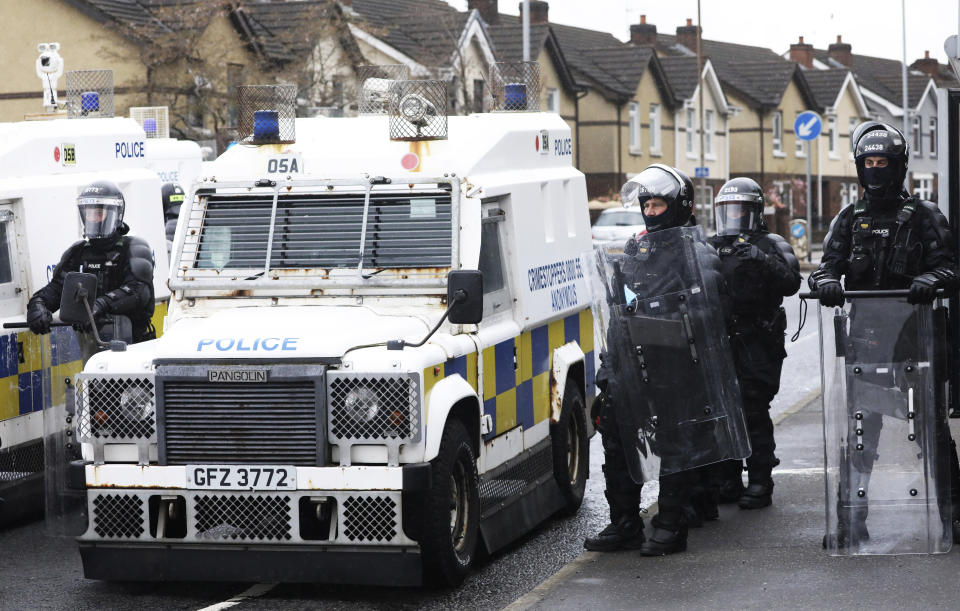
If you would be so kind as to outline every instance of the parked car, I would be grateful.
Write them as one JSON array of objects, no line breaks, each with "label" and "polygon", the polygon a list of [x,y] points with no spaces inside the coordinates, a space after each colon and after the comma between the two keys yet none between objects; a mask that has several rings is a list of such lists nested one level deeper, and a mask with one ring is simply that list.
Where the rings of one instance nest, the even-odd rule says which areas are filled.
[{"label": "parked car", "polygon": [[624,242],[631,236],[645,232],[645,223],[640,209],[632,210],[621,208],[610,208],[602,212],[592,226],[592,241],[594,246],[610,242]]}]

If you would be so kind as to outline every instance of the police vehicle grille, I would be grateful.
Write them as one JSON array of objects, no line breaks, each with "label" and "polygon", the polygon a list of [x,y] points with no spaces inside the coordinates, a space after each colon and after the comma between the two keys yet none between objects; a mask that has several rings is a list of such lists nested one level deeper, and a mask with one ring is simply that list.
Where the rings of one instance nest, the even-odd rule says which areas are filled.
[{"label": "police vehicle grille", "polygon": [[351,496],[343,502],[344,516],[344,537],[351,541],[363,542],[390,541],[397,535],[397,504],[392,498],[381,496]]},{"label": "police vehicle grille", "polygon": [[503,467],[481,477],[480,490],[481,505],[485,516],[499,508],[499,504],[518,498],[532,489],[546,477],[553,477],[553,456],[551,443],[549,438],[503,466]]},{"label": "police vehicle grille", "polygon": [[0,449],[0,482],[18,480],[43,471],[44,467],[44,460],[43,445],[40,441],[27,443],[4,449]]},{"label": "police vehicle grille", "polygon": [[417,376],[401,375],[367,376],[341,375],[331,372],[329,376],[328,394],[330,438],[334,441],[373,441],[389,439],[410,440],[419,438],[419,385]]},{"label": "police vehicle grille", "polygon": [[283,495],[271,495],[253,496],[246,494],[227,494],[201,495],[196,498],[194,519],[198,539],[215,540],[260,540],[286,541],[291,539],[292,522],[290,497]]},{"label": "police vehicle grille", "polygon": [[101,537],[117,539],[128,538],[140,538],[145,531],[144,522],[144,502],[139,496],[126,494],[97,494],[92,503],[93,512],[92,523],[94,532]]},{"label": "police vehicle grille", "polygon": [[164,435],[160,456],[165,456],[166,464],[211,463],[256,463],[310,466],[319,464],[317,415],[320,411],[314,380],[292,381],[272,381],[268,384],[212,383],[204,381],[165,380],[162,386]]},{"label": "police vehicle grille", "polygon": [[78,376],[76,382],[77,433],[80,441],[108,441],[152,439],[156,436],[155,396],[153,379],[145,377],[127,377],[121,378],[90,376]]},{"label": "police vehicle grille", "polygon": [[[357,267],[363,217],[364,193],[333,193],[327,194],[285,194],[278,198],[269,266],[272,269],[349,268]],[[364,268],[446,268],[451,266],[453,233],[451,194],[445,191],[434,190],[420,193],[375,191],[370,198],[364,247]],[[182,252],[182,263],[196,269],[262,269],[266,263],[273,205],[273,195],[210,195],[194,212],[189,222],[192,232],[188,232]]]}]

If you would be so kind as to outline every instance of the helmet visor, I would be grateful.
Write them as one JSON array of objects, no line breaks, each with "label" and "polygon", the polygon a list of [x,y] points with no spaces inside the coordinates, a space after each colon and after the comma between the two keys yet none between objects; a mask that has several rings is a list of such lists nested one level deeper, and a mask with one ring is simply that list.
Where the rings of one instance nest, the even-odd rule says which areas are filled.
[{"label": "helmet visor", "polygon": [[621,201],[624,207],[630,207],[634,205],[642,205],[651,198],[661,198],[668,204],[676,199],[681,189],[681,184],[674,175],[660,168],[654,167],[649,167],[625,183],[621,190]]},{"label": "helmet visor", "polygon": [[[759,207],[753,197],[749,202],[742,199],[729,199],[721,202],[718,196],[715,211],[716,226],[718,235],[736,235],[753,230],[759,225]],[[745,198],[744,194],[733,194],[738,197]]]},{"label": "helmet visor", "polygon": [[95,239],[107,237],[115,232],[118,227],[122,217],[122,200],[115,198],[89,197],[78,198],[78,205],[80,217],[83,228],[83,236],[87,239]]}]

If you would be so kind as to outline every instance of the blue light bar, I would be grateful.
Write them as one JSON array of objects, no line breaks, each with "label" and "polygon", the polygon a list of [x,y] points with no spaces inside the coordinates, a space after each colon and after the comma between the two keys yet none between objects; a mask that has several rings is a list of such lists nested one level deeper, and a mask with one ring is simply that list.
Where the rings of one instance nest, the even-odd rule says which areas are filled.
[{"label": "blue light bar", "polygon": [[155,118],[144,118],[143,124],[143,128],[146,134],[156,134],[157,130],[157,124]]},{"label": "blue light bar", "polygon": [[259,110],[254,112],[253,129],[253,138],[254,142],[274,142],[278,141],[280,136],[279,123],[279,113],[275,110]]},{"label": "blue light bar", "polygon": [[99,93],[95,91],[81,92],[81,111],[85,113],[88,112],[95,112],[100,110]]},{"label": "blue light bar", "polygon": [[504,110],[526,110],[527,106],[527,87],[526,83],[507,83],[504,87]]}]

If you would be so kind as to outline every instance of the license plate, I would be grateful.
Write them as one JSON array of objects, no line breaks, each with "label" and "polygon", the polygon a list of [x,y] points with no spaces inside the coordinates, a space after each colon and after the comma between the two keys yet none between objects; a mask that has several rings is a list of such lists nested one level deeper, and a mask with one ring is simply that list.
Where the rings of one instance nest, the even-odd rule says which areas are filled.
[{"label": "license plate", "polygon": [[187,465],[187,488],[192,489],[225,490],[296,490],[296,468],[292,466],[217,465],[216,465]]}]

